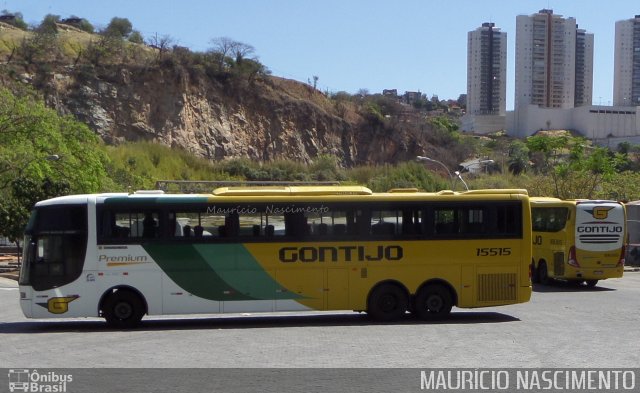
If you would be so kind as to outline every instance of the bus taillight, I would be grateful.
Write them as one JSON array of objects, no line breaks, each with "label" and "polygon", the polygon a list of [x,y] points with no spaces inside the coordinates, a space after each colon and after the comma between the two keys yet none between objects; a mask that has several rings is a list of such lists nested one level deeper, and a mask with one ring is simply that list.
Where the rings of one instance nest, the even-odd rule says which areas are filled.
[{"label": "bus taillight", "polygon": [[617,263],[617,267],[623,267],[625,263],[626,247],[625,245],[622,245],[621,250],[621,252],[618,264]]},{"label": "bus taillight", "polygon": [[576,250],[575,246],[571,246],[569,251],[569,255],[567,263],[571,266],[578,268],[580,267],[580,266],[577,260],[576,254]]}]

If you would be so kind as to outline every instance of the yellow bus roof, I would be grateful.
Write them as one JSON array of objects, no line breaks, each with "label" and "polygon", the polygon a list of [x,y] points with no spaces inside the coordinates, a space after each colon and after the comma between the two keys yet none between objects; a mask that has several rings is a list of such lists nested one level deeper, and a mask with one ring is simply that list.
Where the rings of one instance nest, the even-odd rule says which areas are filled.
[{"label": "yellow bus roof", "polygon": [[[245,196],[249,197],[272,196],[319,196],[352,195],[386,195],[383,193],[373,193],[368,187],[351,185],[343,186],[284,186],[224,187],[216,188],[213,192],[213,196],[237,196],[241,197]],[[528,196],[527,189],[483,189],[458,192],[457,191],[445,190],[437,192],[422,192],[415,188],[391,189],[386,194],[425,195],[437,196],[440,195],[467,195],[471,196],[482,195],[497,195],[502,194]]]},{"label": "yellow bus roof", "polygon": [[368,188],[361,186],[268,186],[264,187],[224,187],[218,188],[213,191],[213,195],[220,196],[282,196],[305,195],[309,196],[318,195],[370,195],[374,193]]}]

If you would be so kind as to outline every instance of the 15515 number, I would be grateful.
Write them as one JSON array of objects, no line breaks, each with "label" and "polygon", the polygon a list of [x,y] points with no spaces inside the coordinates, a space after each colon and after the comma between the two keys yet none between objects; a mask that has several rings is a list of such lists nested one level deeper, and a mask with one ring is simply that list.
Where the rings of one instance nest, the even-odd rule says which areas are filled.
[{"label": "15515 number", "polygon": [[512,251],[511,248],[505,247],[507,248],[502,248],[496,247],[494,248],[477,248],[476,251],[476,255],[481,257],[492,256],[507,256],[511,255]]}]

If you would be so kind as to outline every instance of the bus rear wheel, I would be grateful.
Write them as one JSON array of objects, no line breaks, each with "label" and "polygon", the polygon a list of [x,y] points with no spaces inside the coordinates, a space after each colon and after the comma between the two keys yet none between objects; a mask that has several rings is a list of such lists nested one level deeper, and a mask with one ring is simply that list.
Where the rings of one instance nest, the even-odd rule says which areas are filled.
[{"label": "bus rear wheel", "polygon": [[538,276],[538,282],[543,285],[546,285],[550,283],[550,279],[548,275],[548,272],[546,262],[542,261],[543,262],[540,262],[537,270]]},{"label": "bus rear wheel", "polygon": [[586,280],[586,282],[587,286],[592,288],[596,286],[599,280],[595,279],[593,280]]},{"label": "bus rear wheel", "polygon": [[419,290],[415,298],[415,303],[414,312],[419,319],[428,320],[441,319],[449,314],[453,306],[453,300],[450,291],[442,285],[436,284],[428,285]]},{"label": "bus rear wheel", "polygon": [[141,320],[145,312],[143,301],[138,295],[130,291],[124,290],[118,290],[107,296],[103,304],[102,313],[108,325],[115,328],[131,328],[137,326]]},{"label": "bus rear wheel", "polygon": [[397,285],[386,283],[387,284],[382,284],[375,288],[370,295],[367,304],[367,313],[374,319],[378,321],[394,321],[399,319],[406,313],[408,306],[408,297],[405,291]]}]

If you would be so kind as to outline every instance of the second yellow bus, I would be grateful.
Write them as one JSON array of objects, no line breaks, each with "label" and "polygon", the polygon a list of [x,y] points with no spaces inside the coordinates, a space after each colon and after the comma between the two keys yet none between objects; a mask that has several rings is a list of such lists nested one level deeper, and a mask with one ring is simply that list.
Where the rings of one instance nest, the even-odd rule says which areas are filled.
[{"label": "second yellow bus", "polygon": [[591,287],[595,286],[599,280],[622,277],[624,265],[626,229],[626,214],[624,205],[620,202],[605,200],[564,200],[556,198],[531,197],[533,256],[531,268],[533,282],[546,284],[553,279],[572,281],[580,284],[584,282]]}]

